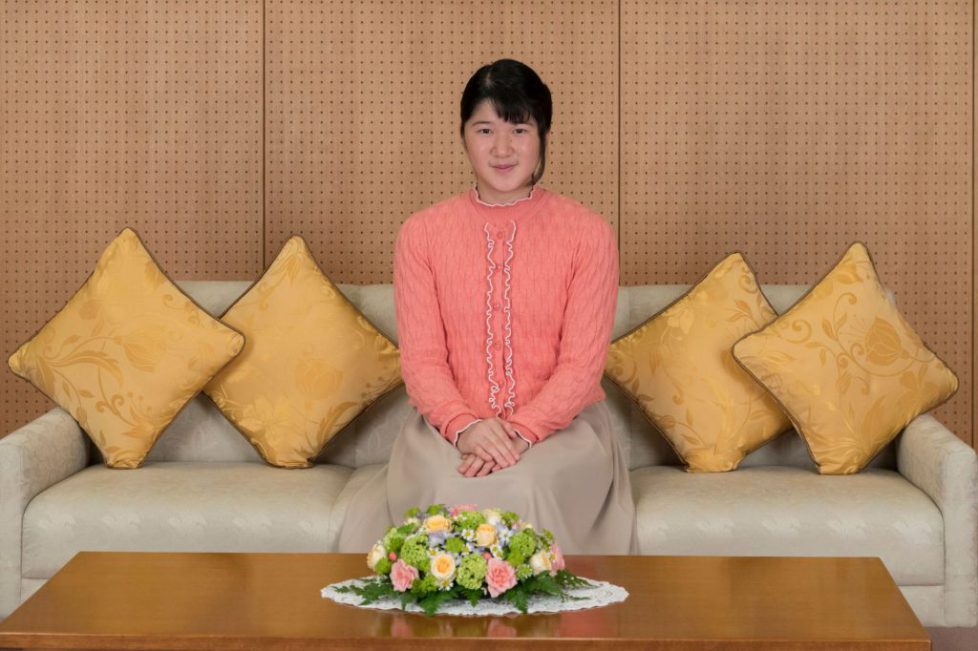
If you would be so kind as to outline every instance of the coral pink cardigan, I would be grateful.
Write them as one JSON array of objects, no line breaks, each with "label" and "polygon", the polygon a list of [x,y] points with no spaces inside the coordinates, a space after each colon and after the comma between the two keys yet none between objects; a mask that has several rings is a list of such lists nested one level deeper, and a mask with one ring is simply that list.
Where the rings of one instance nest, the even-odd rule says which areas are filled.
[{"label": "coral pink cardigan", "polygon": [[410,403],[450,442],[457,445],[459,433],[479,420],[497,416],[509,422],[531,445],[566,427],[583,408],[606,397],[600,382],[605,365],[617,298],[619,271],[615,232],[603,217],[572,200],[535,185],[529,197],[509,204],[492,205],[481,202],[475,188],[411,215],[402,225],[395,244],[394,269],[395,304],[402,371]]}]

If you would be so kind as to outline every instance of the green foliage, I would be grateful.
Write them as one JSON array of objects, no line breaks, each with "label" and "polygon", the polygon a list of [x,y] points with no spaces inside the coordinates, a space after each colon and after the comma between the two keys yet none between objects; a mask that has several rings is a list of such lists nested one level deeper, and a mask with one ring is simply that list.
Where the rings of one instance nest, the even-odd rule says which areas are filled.
[{"label": "green foliage", "polygon": [[418,517],[420,514],[420,509],[417,507],[412,507],[405,512],[405,520],[413,517]]},{"label": "green foliage", "polygon": [[440,514],[448,516],[448,512],[446,506],[443,504],[435,504],[430,506],[429,506],[426,512],[429,516]]},{"label": "green foliage", "polygon": [[512,528],[519,519],[519,516],[514,512],[510,511],[506,511],[501,514],[502,520],[506,526]]}]

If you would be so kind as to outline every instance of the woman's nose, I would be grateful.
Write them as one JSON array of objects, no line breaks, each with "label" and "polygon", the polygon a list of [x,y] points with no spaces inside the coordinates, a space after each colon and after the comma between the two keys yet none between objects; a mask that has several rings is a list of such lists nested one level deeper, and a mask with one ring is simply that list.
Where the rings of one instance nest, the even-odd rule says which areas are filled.
[{"label": "woman's nose", "polygon": [[495,139],[494,137],[492,150],[495,155],[503,155],[511,153],[512,149],[512,142],[507,134],[498,134]]}]

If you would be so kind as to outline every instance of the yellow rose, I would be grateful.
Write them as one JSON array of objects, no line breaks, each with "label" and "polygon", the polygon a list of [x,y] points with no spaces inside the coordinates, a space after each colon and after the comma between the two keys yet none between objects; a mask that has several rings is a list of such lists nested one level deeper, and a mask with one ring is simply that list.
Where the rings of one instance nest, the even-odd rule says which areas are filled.
[{"label": "yellow rose", "polygon": [[454,558],[450,555],[445,553],[441,553],[432,558],[430,566],[430,573],[443,582],[451,581],[454,577],[456,567]]},{"label": "yellow rose", "polygon": [[433,533],[443,531],[447,532],[450,530],[451,524],[450,520],[443,515],[437,514],[426,518],[424,525],[424,529],[426,533]]},{"label": "yellow rose", "polygon": [[488,523],[479,524],[476,530],[476,543],[481,546],[488,547],[495,543],[497,539],[497,532],[496,527]]}]

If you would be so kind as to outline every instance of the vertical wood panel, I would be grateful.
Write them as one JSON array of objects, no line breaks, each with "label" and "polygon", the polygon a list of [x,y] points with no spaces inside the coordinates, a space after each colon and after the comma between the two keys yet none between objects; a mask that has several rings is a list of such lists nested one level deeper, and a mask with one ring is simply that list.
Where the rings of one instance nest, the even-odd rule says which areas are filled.
[{"label": "vertical wood panel", "polygon": [[0,213],[5,229],[1,250],[0,301],[5,309],[2,345],[0,432],[7,433],[54,405],[30,384],[16,377],[6,365],[7,356],[41,327],[87,278],[102,250],[126,224],[137,230],[165,271],[173,278],[253,278],[261,269],[262,0],[199,3],[188,1],[97,2],[6,0],[0,6],[0,135]]},{"label": "vertical wood panel", "polygon": [[607,1],[524,2],[509,0],[487,4],[476,0],[450,3],[422,0],[408,2],[335,0],[325,3],[296,0],[267,0],[267,73],[266,258],[270,262],[290,235],[303,234],[327,273],[336,281],[355,283],[392,282],[392,248],[398,227],[410,213],[471,186],[473,181],[458,135],[459,101],[467,79],[481,66],[499,58],[516,58],[536,69],[554,94],[555,116],[544,186],[569,194],[600,212],[617,227],[617,2]]},{"label": "vertical wood panel", "polygon": [[971,156],[972,2],[965,0],[927,2],[880,0],[854,3],[841,0],[742,2],[622,0],[622,158],[621,231],[623,284],[692,283],[730,251],[743,251],[763,283],[814,283],[834,264],[852,241],[864,240],[876,260],[882,281],[896,292],[898,305],[922,337],[959,374],[960,392],[936,412],[963,440],[972,441],[973,237]]}]

